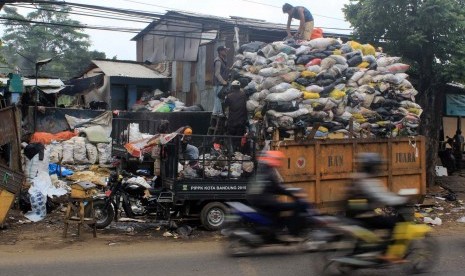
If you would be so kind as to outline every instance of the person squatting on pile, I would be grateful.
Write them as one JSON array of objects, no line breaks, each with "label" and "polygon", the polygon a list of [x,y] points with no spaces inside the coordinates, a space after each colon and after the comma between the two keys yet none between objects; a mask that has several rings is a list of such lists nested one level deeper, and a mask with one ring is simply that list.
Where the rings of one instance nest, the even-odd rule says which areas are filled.
[{"label": "person squatting on pile", "polygon": [[287,32],[287,37],[290,38],[292,37],[290,27],[292,19],[296,19],[300,20],[299,27],[298,31],[295,36],[297,39],[310,40],[311,38],[314,26],[314,19],[311,13],[307,8],[300,6],[293,7],[291,4],[285,3],[282,8],[283,13],[288,13]]}]

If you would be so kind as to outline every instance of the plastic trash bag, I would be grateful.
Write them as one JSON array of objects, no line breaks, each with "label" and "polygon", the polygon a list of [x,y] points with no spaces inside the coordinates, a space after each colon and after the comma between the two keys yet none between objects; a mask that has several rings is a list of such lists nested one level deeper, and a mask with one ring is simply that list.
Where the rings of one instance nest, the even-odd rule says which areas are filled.
[{"label": "plastic trash bag", "polygon": [[56,174],[64,177],[67,176],[72,175],[74,172],[71,170],[54,163],[50,163],[49,166],[49,174],[51,175]]}]

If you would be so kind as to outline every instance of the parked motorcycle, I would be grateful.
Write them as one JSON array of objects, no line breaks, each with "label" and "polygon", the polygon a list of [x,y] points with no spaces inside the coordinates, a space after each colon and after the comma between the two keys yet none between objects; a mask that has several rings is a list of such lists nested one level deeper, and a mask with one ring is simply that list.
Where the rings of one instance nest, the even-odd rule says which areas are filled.
[{"label": "parked motorcycle", "polygon": [[[413,221],[413,208],[407,204],[391,207],[392,213],[396,220],[394,228],[388,237],[381,238],[379,234],[375,233],[375,229],[371,229],[359,221],[352,219],[341,219],[327,226],[340,234],[333,235],[331,241],[329,239],[322,250],[323,261],[319,263],[324,265],[319,274],[326,275],[330,275],[347,274],[355,270],[368,268],[373,269],[397,265],[402,265],[408,274],[424,273],[428,271],[434,266],[437,259],[438,246],[435,240],[430,235],[432,228],[424,224],[415,224]],[[394,258],[386,258],[386,256],[394,256]]]},{"label": "parked motorcycle", "polygon": [[222,232],[228,239],[225,250],[227,254],[231,256],[245,256],[253,253],[256,249],[269,246],[284,245],[294,245],[305,251],[317,250],[320,245],[324,244],[326,233],[318,229],[320,219],[315,219],[316,214],[314,210],[310,209],[300,214],[302,218],[302,229],[299,235],[290,239],[283,229],[286,224],[285,220],[280,223],[276,223],[272,218],[241,202],[228,202],[226,203],[230,208],[230,213],[227,218],[226,227]]},{"label": "parked motorcycle", "polygon": [[[158,219],[164,219],[168,220],[170,217],[170,210],[169,206],[173,201],[173,193],[169,191],[163,191],[145,187],[139,183],[129,182],[127,180],[135,175],[124,172],[122,174],[112,173],[108,180],[107,187],[103,194],[97,195],[93,200],[93,204],[97,228],[102,229],[108,226],[113,220],[117,221],[123,210],[126,218],[136,218],[148,216],[152,216]],[[88,215],[91,212],[89,204],[87,204],[85,211]]]}]

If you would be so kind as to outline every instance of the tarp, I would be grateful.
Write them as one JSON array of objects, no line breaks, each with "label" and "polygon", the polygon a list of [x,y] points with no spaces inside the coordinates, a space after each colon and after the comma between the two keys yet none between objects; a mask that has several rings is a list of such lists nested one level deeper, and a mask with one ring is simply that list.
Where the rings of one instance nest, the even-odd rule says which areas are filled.
[{"label": "tarp", "polygon": [[77,94],[86,94],[99,88],[103,86],[104,84],[104,74],[100,74],[95,76],[86,78],[78,79],[73,79],[66,82],[67,86],[66,87],[61,93],[67,95],[74,96]]},{"label": "tarp", "polygon": [[30,140],[30,143],[40,143],[46,145],[50,144],[53,141],[63,141],[68,140],[77,135],[76,133],[69,131],[62,131],[64,132],[55,133],[55,134],[44,132],[35,132],[32,136]]},{"label": "tarp", "polygon": [[446,115],[449,116],[465,116],[465,95],[461,94],[446,94]]},{"label": "tarp", "polygon": [[110,138],[111,137],[112,127],[112,113],[111,111],[107,111],[94,118],[88,119],[82,119],[71,116],[66,114],[65,117],[71,129],[80,128],[82,129],[97,125],[102,127],[104,129],[106,137]]},{"label": "tarp", "polygon": [[65,86],[57,88],[47,88],[39,87],[39,90],[46,94],[56,94],[65,89]]}]

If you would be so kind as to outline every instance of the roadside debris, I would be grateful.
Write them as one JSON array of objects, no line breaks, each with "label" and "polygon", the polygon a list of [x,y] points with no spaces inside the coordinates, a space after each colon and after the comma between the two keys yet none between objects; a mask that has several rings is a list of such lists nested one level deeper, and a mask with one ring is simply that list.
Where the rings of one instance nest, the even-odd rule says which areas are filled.
[{"label": "roadside debris", "polygon": [[429,217],[424,217],[424,223],[428,224],[437,225],[439,226],[442,225],[442,221],[441,218],[437,217],[434,219],[433,219]]},{"label": "roadside debris", "polygon": [[418,222],[430,224],[436,226],[447,225],[459,223],[465,223],[465,204],[463,200],[459,199],[460,195],[449,189],[445,189],[439,186],[435,186],[429,190],[422,204],[416,205],[415,219]]}]

